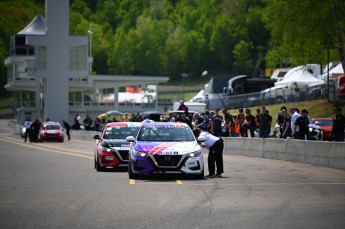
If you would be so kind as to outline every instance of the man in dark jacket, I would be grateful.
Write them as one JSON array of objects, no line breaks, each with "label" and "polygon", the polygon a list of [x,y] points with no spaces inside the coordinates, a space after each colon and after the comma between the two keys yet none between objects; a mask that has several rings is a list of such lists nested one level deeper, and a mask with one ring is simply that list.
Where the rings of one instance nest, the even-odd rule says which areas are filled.
[{"label": "man in dark jacket", "polygon": [[68,136],[68,140],[71,140],[70,135],[70,130],[71,128],[69,124],[63,120],[63,124],[65,129],[66,129],[66,135]]},{"label": "man in dark jacket", "polygon": [[344,140],[344,134],[345,122],[345,118],[342,114],[342,109],[338,107],[335,111],[336,114],[333,120],[332,134],[334,142],[335,141],[339,141],[343,142]]},{"label": "man in dark jacket", "polygon": [[305,140],[309,138],[309,123],[310,125],[309,119],[307,115],[308,115],[308,111],[304,109],[303,109],[300,117],[296,119],[295,125],[295,129],[297,125],[299,128],[299,139],[301,140]]},{"label": "man in dark jacket", "polygon": [[30,141],[32,142],[36,142],[37,144],[38,140],[38,136],[41,125],[41,121],[40,123],[39,119],[37,119],[31,124],[30,129]]},{"label": "man in dark jacket", "polygon": [[250,131],[250,135],[253,139],[255,137],[254,133],[256,126],[255,116],[252,115],[250,109],[246,109],[246,111],[245,122],[242,124],[244,128],[244,137],[248,137],[248,130]]}]

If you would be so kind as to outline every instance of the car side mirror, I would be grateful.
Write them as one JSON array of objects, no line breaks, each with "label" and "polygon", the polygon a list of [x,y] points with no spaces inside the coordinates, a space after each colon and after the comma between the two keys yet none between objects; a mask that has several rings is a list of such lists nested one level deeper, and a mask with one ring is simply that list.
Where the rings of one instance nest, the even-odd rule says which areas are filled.
[{"label": "car side mirror", "polygon": [[197,139],[198,142],[205,142],[206,140],[207,139],[203,136],[199,136]]},{"label": "car side mirror", "polygon": [[319,121],[315,121],[315,125],[319,125]]},{"label": "car side mirror", "polygon": [[93,139],[98,140],[100,139],[100,136],[98,135],[94,135]]},{"label": "car side mirror", "polygon": [[127,138],[126,136],[126,141],[130,142],[134,142],[135,140],[133,136],[128,136]]}]

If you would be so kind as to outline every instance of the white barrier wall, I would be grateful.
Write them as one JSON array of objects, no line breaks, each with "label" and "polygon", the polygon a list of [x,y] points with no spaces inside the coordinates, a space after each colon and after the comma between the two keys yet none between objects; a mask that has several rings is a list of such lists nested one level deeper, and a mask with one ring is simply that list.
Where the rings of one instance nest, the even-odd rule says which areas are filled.
[{"label": "white barrier wall", "polygon": [[289,140],[281,139],[269,139],[247,138],[223,138],[225,143],[224,150],[224,154],[266,158],[281,160],[284,160],[303,163],[323,166],[341,169],[345,169],[345,142],[324,142],[308,141],[288,139]]}]

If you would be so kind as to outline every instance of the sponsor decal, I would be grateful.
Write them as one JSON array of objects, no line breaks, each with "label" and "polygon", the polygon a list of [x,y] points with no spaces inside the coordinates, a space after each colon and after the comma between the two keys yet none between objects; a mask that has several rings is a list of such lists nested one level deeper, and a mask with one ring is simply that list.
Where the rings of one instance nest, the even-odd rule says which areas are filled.
[{"label": "sponsor decal", "polygon": [[[166,155],[167,153],[166,149],[169,147],[182,143],[180,142],[167,142],[169,143],[164,143],[156,146],[148,153],[154,155],[161,153],[159,154],[163,155]],[[171,152],[173,151],[169,151],[167,152]]]}]

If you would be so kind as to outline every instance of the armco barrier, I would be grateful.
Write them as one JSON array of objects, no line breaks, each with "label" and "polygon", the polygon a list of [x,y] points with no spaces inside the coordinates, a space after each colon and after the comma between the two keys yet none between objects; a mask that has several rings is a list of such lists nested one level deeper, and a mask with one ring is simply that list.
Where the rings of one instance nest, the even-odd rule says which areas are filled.
[{"label": "armco barrier", "polygon": [[345,169],[345,143],[335,142],[326,142],[306,141],[290,139],[269,139],[247,138],[223,138],[225,143],[224,148],[224,154],[257,157],[268,158],[273,159],[290,161],[336,168],[341,169]]},{"label": "armco barrier", "polygon": [[[323,166],[341,169],[345,169],[345,143],[333,142],[326,142],[306,141],[290,139],[270,139],[248,138],[224,138],[224,154],[254,157],[266,158],[296,162]],[[88,131],[80,131],[72,130],[71,135],[72,139],[93,140],[93,136],[102,132]]]}]

